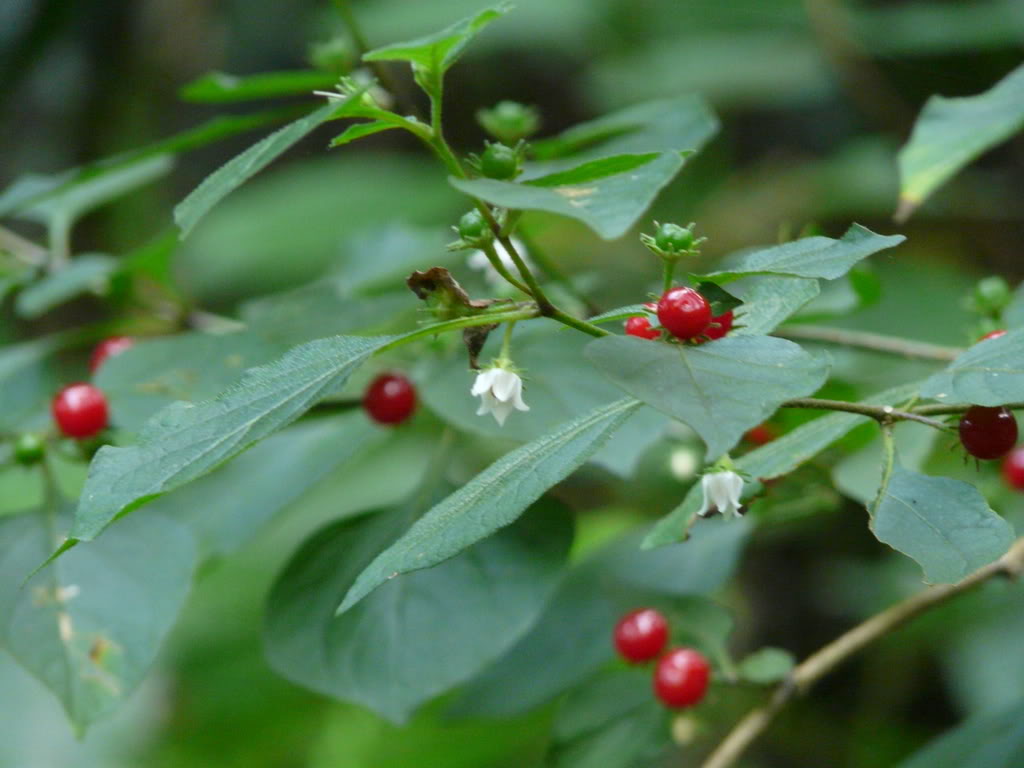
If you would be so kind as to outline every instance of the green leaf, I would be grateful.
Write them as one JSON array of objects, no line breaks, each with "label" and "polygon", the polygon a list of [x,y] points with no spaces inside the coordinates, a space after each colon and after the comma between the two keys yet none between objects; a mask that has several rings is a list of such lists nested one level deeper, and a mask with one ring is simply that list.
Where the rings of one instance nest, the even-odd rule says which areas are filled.
[{"label": "green leaf", "polygon": [[60,378],[52,359],[56,352],[67,346],[74,337],[69,333],[59,333],[25,342],[0,347],[0,402],[3,406],[0,410],[0,430],[11,431],[24,427],[38,416],[38,412],[49,400],[60,384]]},{"label": "green leaf", "polygon": [[825,361],[806,352],[795,343],[772,337],[738,335],[694,347],[663,343],[623,336],[608,336],[589,342],[585,354],[602,373],[626,392],[693,428],[707,444],[707,458],[712,461],[733,447],[747,430],[765,420],[786,400],[811,394],[824,383],[829,368]]},{"label": "green leaf", "polygon": [[1024,702],[996,712],[988,712],[975,716],[936,739],[899,764],[898,768],[1016,768],[1024,751]]},{"label": "green leaf", "polygon": [[[738,470],[754,478],[765,480],[788,474],[860,425],[870,421],[869,417],[841,412],[837,412],[813,419],[779,438],[740,457],[735,463]],[[699,483],[692,485],[683,501],[674,510],[657,522],[643,544],[644,548],[654,548],[677,543],[685,539],[702,501],[702,491]],[[896,405],[914,396],[918,389],[918,384],[914,383],[893,388],[862,401],[873,405]],[[694,534],[707,524],[703,523],[694,529]]]},{"label": "green leaf", "polygon": [[[615,702],[622,711],[599,728],[591,728],[584,733],[569,739],[556,738],[546,765],[556,768],[634,768],[640,765],[659,765],[658,755],[665,750],[668,740],[668,713],[651,699],[649,679],[640,682],[638,672],[628,670],[620,673],[622,680],[600,679],[594,684],[569,696],[561,712],[568,713],[571,707],[586,709],[600,706],[598,699],[601,695],[622,697]],[[646,700],[630,707],[641,693],[646,694]],[[632,690],[623,691],[628,682],[632,684]],[[555,727],[559,727],[561,720],[557,720]]]},{"label": "green leaf", "polygon": [[542,501],[516,523],[437,566],[405,575],[387,584],[345,614],[336,615],[335,608],[366,564],[405,530],[411,517],[409,510],[378,514],[366,521],[338,523],[318,533],[299,550],[274,587],[269,598],[266,627],[266,649],[272,665],[286,677],[323,693],[362,704],[393,721],[402,722],[421,704],[465,680],[510,647],[536,620],[558,580],[572,537],[571,520],[562,506]]},{"label": "green leaf", "polygon": [[1013,532],[1009,524],[991,509],[975,487],[958,480],[926,476],[895,466],[887,484],[883,485],[872,511],[871,528],[878,539],[918,562],[924,571],[925,581],[929,583],[954,583],[1004,554],[1013,541]]},{"label": "green leaf", "polygon": [[795,664],[794,656],[788,651],[779,648],[765,647],[744,658],[738,666],[738,672],[741,679],[755,684],[766,685],[783,681],[792,670]]},{"label": "green leaf", "polygon": [[333,148],[339,147],[361,138],[381,132],[402,127],[396,124],[382,121],[373,121],[351,124],[345,131],[330,142],[330,146]]},{"label": "green leaf", "polygon": [[910,138],[899,153],[900,185],[900,217],[905,218],[935,190],[967,164],[984,152],[1024,128],[1024,65],[1020,65],[987,91],[976,96],[960,98],[931,97],[918,118]]},{"label": "green leaf", "polygon": [[976,343],[953,361],[946,369],[935,374],[925,381],[921,389],[921,396],[948,403],[963,402],[986,406],[996,406],[1024,400],[1024,329],[1015,328],[1000,337]]},{"label": "green leaf", "polygon": [[195,546],[186,529],[169,519],[148,514],[133,518],[90,547],[71,552],[21,585],[26,576],[49,555],[67,520],[54,509],[45,509],[0,520],[0,642],[19,662],[57,695],[73,723],[81,730],[122,704],[143,678],[186,598],[195,564]]},{"label": "green leaf", "polygon": [[217,71],[208,73],[182,87],[178,94],[183,101],[202,103],[224,103],[245,101],[297,94],[308,94],[314,90],[331,88],[337,80],[336,76],[318,70],[293,70],[254,74],[247,76],[237,76]]},{"label": "green leaf", "polygon": [[660,192],[675,176],[683,166],[683,160],[678,152],[666,152],[615,156],[588,162],[569,170],[520,183],[483,179],[469,180],[450,177],[450,183],[461,191],[496,205],[513,209],[546,211],[576,219],[584,223],[604,239],[610,240],[624,235],[644,213]]},{"label": "green leaf", "polygon": [[512,6],[507,3],[501,3],[461,20],[437,33],[406,42],[389,45],[372,50],[363,56],[363,61],[409,61],[418,74],[421,70],[427,79],[439,82],[447,70],[456,62],[473,38],[492,22],[509,12]]},{"label": "green leaf", "polygon": [[644,316],[649,314],[642,304],[634,304],[621,307],[593,316],[587,319],[591,324],[601,324],[615,322],[623,322],[631,317],[638,316]]},{"label": "green leaf", "polygon": [[638,104],[572,127],[557,136],[531,143],[531,152],[538,160],[528,164],[524,178],[532,178],[571,168],[585,162],[618,155],[673,151],[699,151],[718,130],[718,122],[705,100],[699,96],[690,94]]},{"label": "green leaf", "polygon": [[729,284],[729,291],[744,302],[735,314],[733,335],[760,335],[769,334],[808,303],[820,294],[820,283],[813,279],[767,275],[754,275],[742,278]]},{"label": "green leaf", "polygon": [[[866,506],[870,506],[877,496],[883,477],[883,468],[880,461],[884,445],[881,433],[877,432],[876,437],[861,449],[843,458],[832,467],[831,474],[836,490]],[[894,425],[892,432],[897,452],[904,467],[916,471],[921,471],[934,448],[940,433],[932,428],[914,422],[904,422]]]},{"label": "green leaf", "polygon": [[316,340],[295,348],[275,362],[249,371],[239,384],[211,400],[196,404],[177,402],[160,411],[144,425],[138,444],[126,447],[105,446],[94,456],[70,536],[78,540],[90,540],[100,533],[110,522],[152,499],[201,476],[298,418],[317,402],[339,391],[351,374],[363,361],[395,337],[339,337]]},{"label": "green leaf", "polygon": [[210,175],[174,209],[174,218],[182,233],[184,239],[205,215],[224,198],[263,169],[279,156],[322,124],[341,115],[351,98],[339,103],[329,103],[273,133],[234,158]]},{"label": "green leaf", "polygon": [[47,276],[26,288],[19,294],[15,306],[17,313],[22,317],[33,319],[70,300],[88,292],[102,293],[109,286],[109,278],[118,266],[118,261],[109,256],[101,254],[86,254],[77,257],[64,268],[57,272]]},{"label": "green leaf", "polygon": [[359,576],[338,609],[339,614],[350,609],[377,587],[396,576],[440,563],[514,521],[547,490],[564,479],[585,462],[639,405],[635,400],[625,399],[598,408],[511,452],[493,464],[420,518],[405,535],[378,556]]},{"label": "green leaf", "polygon": [[860,261],[873,254],[900,244],[906,239],[901,235],[882,236],[877,234],[858,224],[853,224],[839,240],[821,236],[807,237],[769,248],[748,250],[727,260],[726,269],[708,274],[699,276],[699,280],[725,284],[746,275],[759,274],[769,274],[832,280],[843,276]]}]

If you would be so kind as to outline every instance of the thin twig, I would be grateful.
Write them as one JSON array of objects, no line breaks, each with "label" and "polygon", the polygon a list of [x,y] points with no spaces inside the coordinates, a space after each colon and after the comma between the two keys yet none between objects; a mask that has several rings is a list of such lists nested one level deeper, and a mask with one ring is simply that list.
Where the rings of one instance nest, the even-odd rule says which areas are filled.
[{"label": "thin twig", "polygon": [[[919,406],[914,408],[914,412],[923,415],[942,415],[963,413],[974,406],[972,404],[961,403],[957,404],[936,404]],[[1004,407],[1010,410],[1015,410],[1024,409],[1024,403],[1019,402],[1005,404]]]},{"label": "thin twig", "polygon": [[906,411],[896,409],[891,406],[885,406],[815,398],[799,398],[784,402],[780,407],[839,411],[858,414],[870,417],[881,423],[890,423],[900,421],[914,421],[941,430],[945,430],[949,427],[942,422],[928,417],[917,412]]},{"label": "thin twig", "polygon": [[821,326],[799,324],[787,326],[775,331],[776,335],[787,338],[821,342],[861,348],[913,358],[920,358],[947,362],[953,360],[965,350],[961,348],[949,347],[867,332],[857,331]]},{"label": "thin twig", "polygon": [[742,719],[704,762],[701,768],[726,768],[732,765],[768,727],[778,713],[794,697],[806,694],[815,683],[856,653],[924,612],[970,590],[995,577],[1018,578],[1024,569],[1024,536],[1016,541],[1000,559],[979,569],[956,584],[931,587],[879,613],[853,628],[811,655],[794,669],[787,680],[778,687],[764,706],[754,709]]}]

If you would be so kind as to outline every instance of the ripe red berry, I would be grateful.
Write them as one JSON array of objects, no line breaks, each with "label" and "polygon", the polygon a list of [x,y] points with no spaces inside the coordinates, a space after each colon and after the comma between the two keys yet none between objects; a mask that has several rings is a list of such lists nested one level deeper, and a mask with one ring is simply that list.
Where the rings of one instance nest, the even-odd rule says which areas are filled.
[{"label": "ripe red berry", "polygon": [[711,340],[716,340],[724,337],[731,329],[733,324],[734,316],[732,310],[717,316],[713,317],[710,325],[704,331],[704,336]]},{"label": "ripe red berry", "polygon": [[987,407],[975,405],[963,414],[959,423],[959,434],[961,442],[968,453],[980,459],[993,459],[1001,457],[1013,448],[1017,441],[1018,429],[1015,417],[1009,410],[1003,407]]},{"label": "ripe red berry", "polygon": [[1017,446],[1006,455],[1002,464],[1002,474],[1004,479],[1008,486],[1016,490],[1024,490],[1024,446]]},{"label": "ripe red berry", "polygon": [[702,699],[708,687],[711,671],[708,661],[700,652],[689,648],[674,648],[659,660],[654,672],[653,685],[655,694],[666,706],[680,708],[694,705]]},{"label": "ripe red berry", "polygon": [[625,323],[625,334],[651,340],[660,338],[661,333],[660,329],[652,328],[648,318],[644,316],[636,316],[628,319]]},{"label": "ripe red berry", "polygon": [[413,413],[417,404],[416,390],[412,382],[402,374],[382,374],[373,380],[364,393],[363,405],[370,418],[381,424],[398,424],[407,420]]},{"label": "ripe red berry", "polygon": [[90,361],[90,372],[95,373],[102,364],[109,358],[117,355],[123,352],[129,348],[135,343],[133,338],[128,336],[116,336],[104,340],[97,345],[93,351]]},{"label": "ripe red berry", "polygon": [[108,423],[108,409],[106,397],[98,388],[86,383],[76,383],[68,386],[59,391],[52,401],[51,408],[54,419],[61,432],[66,436],[78,439],[92,437],[105,429]]},{"label": "ripe red berry", "polygon": [[664,293],[657,305],[657,315],[662,326],[679,339],[692,339],[704,333],[713,318],[710,304],[698,291],[688,287],[676,287]]},{"label": "ripe red berry", "polygon": [[628,613],[616,624],[613,635],[615,647],[621,656],[630,662],[637,663],[655,658],[663,649],[668,640],[668,624],[664,616],[656,609],[646,608]]},{"label": "ripe red berry", "polygon": [[774,430],[769,426],[765,424],[761,424],[747,431],[744,436],[746,440],[759,446],[762,446],[774,440],[776,436]]},{"label": "ripe red berry", "polygon": [[989,332],[979,338],[978,341],[979,342],[990,339],[998,338],[1006,334],[1008,332],[1004,329],[998,329]]}]

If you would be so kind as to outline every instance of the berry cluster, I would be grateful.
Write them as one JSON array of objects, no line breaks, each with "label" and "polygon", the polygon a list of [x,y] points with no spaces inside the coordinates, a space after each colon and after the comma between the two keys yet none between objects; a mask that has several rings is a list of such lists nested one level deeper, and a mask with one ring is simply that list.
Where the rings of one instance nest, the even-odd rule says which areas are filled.
[{"label": "berry cluster", "polygon": [[614,644],[618,652],[626,661],[636,664],[658,659],[653,675],[653,691],[662,703],[671,708],[682,708],[695,705],[703,699],[710,681],[711,669],[709,662],[700,652],[692,648],[676,647],[662,653],[669,640],[669,628],[667,620],[658,610],[647,608],[631,611],[617,623],[613,635]]},{"label": "berry cluster", "polygon": [[[714,317],[711,305],[701,293],[691,287],[676,287],[665,292],[657,303],[645,303],[644,308],[657,316],[660,326],[676,338],[698,344],[722,338],[732,329],[734,317],[732,310]],[[652,340],[660,338],[662,330],[652,326],[649,318],[643,315],[627,319],[624,330],[629,335]]]},{"label": "berry cluster", "polygon": [[[100,389],[90,383],[78,382],[66,386],[57,392],[51,403],[51,412],[58,429],[64,436],[81,440],[94,437],[107,428],[109,421],[109,410],[106,397]],[[134,344],[134,338],[126,336],[117,336],[103,340],[94,349],[90,358],[90,370],[94,375],[107,360],[125,351]]]}]

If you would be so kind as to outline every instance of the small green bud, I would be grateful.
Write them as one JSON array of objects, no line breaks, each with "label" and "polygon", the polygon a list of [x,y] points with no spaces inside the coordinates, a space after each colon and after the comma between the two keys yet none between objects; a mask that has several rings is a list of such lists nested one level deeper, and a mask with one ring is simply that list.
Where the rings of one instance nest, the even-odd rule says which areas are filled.
[{"label": "small green bud", "polygon": [[345,75],[352,71],[358,61],[358,57],[349,39],[343,36],[337,36],[328,40],[311,43],[307,52],[307,59],[315,68],[336,75]]},{"label": "small green bud", "polygon": [[535,134],[540,128],[540,118],[538,113],[535,109],[513,101],[503,101],[489,109],[482,109],[478,111],[476,116],[480,125],[489,135],[508,145],[512,145]]},{"label": "small green bud", "polygon": [[37,463],[42,460],[45,454],[45,443],[38,435],[31,433],[25,433],[18,436],[15,443],[14,450],[14,457],[16,462],[25,466],[29,466]]},{"label": "small green bud", "polygon": [[979,312],[986,314],[998,314],[1007,306],[1011,299],[1012,294],[1009,285],[1001,276],[989,276],[977,282],[974,291],[974,305]]},{"label": "small green bud", "polygon": [[470,241],[477,241],[485,238],[490,232],[490,228],[481,213],[477,210],[471,210],[461,217],[458,227],[458,233],[463,240]]},{"label": "small green bud", "polygon": [[488,145],[480,159],[480,169],[483,175],[489,178],[501,180],[510,180],[519,174],[519,154],[517,150],[500,143],[493,143]]},{"label": "small green bud", "polygon": [[663,251],[679,253],[689,251],[695,244],[694,234],[690,229],[673,223],[664,223],[659,226],[655,235],[655,245]]}]

